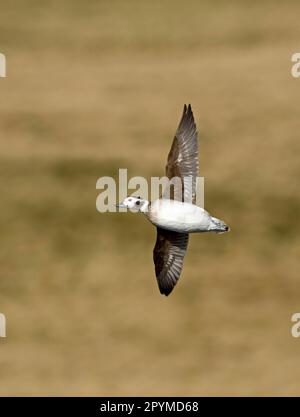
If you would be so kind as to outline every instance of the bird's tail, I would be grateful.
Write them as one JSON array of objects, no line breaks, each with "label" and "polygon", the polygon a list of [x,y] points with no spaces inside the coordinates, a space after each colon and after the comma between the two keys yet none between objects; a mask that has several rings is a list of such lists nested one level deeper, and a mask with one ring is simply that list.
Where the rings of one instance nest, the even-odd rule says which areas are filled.
[{"label": "bird's tail", "polygon": [[214,217],[211,217],[211,224],[209,230],[213,231],[217,233],[224,233],[230,231],[230,227],[221,220]]}]

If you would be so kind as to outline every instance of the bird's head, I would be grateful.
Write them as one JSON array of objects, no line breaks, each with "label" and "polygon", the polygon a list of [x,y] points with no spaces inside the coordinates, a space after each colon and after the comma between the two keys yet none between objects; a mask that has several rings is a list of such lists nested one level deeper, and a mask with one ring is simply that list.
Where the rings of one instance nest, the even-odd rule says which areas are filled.
[{"label": "bird's head", "polygon": [[148,202],[147,200],[144,200],[139,197],[131,196],[124,198],[123,203],[117,204],[117,207],[122,208],[127,208],[136,211],[146,211],[147,208],[149,203]]}]

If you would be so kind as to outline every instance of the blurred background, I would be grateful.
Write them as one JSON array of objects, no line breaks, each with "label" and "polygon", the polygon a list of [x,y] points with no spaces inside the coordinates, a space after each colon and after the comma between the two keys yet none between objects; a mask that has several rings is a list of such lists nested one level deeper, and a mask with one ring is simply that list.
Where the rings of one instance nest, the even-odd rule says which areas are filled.
[{"label": "blurred background", "polygon": [[[7,317],[7,339],[0,339],[0,395],[297,395],[300,388],[300,340],[291,336],[291,314],[300,311],[299,238],[300,113],[299,106],[300,80],[291,77],[291,54],[300,51],[299,1],[158,1],[122,0],[104,1],[28,1],[1,4],[0,27],[1,38],[0,51],[7,57],[7,78],[0,79],[1,182],[0,249],[0,311]],[[200,174],[205,177],[205,208],[231,225],[231,233],[222,235],[192,235],[182,275],[173,293],[167,298],[159,295],[152,260],[156,231],[142,216],[131,214],[101,214],[96,211],[96,179],[109,175],[118,179],[118,168],[128,168],[128,175],[159,176],[164,174],[165,161],[185,102],[193,105],[201,142]]]}]

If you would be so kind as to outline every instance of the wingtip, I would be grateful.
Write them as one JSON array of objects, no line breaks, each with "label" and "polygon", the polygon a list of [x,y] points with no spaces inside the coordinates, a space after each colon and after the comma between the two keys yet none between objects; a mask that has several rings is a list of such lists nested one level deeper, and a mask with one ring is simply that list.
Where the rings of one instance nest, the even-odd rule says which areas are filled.
[{"label": "wingtip", "polygon": [[187,112],[192,111],[192,107],[190,103],[188,104],[184,104],[184,112]]},{"label": "wingtip", "polygon": [[167,297],[168,296],[169,296],[173,289],[174,288],[170,289],[161,289],[160,287],[160,291],[161,295],[163,295]]},{"label": "wingtip", "polygon": [[160,293],[165,296],[169,296],[174,289],[177,283],[177,282],[172,285],[169,285],[165,283],[165,285],[164,285],[160,282],[157,283],[160,285],[158,285]]},{"label": "wingtip", "polygon": [[176,135],[179,135],[182,131],[190,129],[190,132],[195,131],[196,135],[197,133],[196,124],[195,122],[191,104],[184,104],[183,113],[181,119],[177,128]]},{"label": "wingtip", "polygon": [[193,113],[191,104],[189,103],[187,106],[185,103],[184,108],[184,110],[183,115],[190,118],[193,118]]},{"label": "wingtip", "polygon": [[183,113],[182,118],[191,116],[193,117],[193,113],[191,104],[184,104]]}]

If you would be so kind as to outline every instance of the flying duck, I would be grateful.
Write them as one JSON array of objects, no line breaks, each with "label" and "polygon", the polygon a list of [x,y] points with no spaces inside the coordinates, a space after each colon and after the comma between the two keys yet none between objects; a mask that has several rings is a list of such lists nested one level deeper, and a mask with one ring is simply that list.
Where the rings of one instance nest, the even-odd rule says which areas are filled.
[{"label": "flying duck", "polygon": [[170,181],[180,178],[179,186],[170,187],[163,191],[162,198],[150,202],[139,197],[132,196],[126,197],[118,207],[131,209],[143,213],[152,224],[156,226],[157,232],[157,238],[153,253],[153,258],[155,266],[155,271],[160,293],[167,296],[171,293],[179,278],[183,267],[183,260],[187,249],[189,233],[208,232],[224,233],[230,230],[224,222],[212,216],[202,208],[196,205],[196,184],[199,170],[198,147],[198,136],[191,106],[184,105],[183,114],[177,130],[167,159],[166,174]]}]

